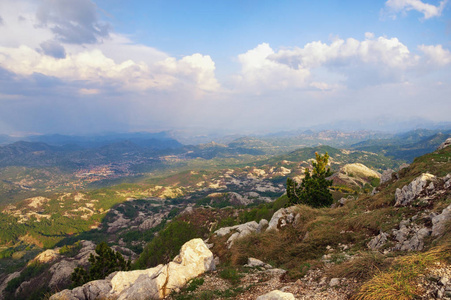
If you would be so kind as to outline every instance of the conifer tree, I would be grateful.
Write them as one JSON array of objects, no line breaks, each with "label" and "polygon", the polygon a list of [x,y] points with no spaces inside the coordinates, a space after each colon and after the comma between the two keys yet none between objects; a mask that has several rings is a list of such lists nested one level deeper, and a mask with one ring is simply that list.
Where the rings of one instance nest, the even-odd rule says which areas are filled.
[{"label": "conifer tree", "polygon": [[99,279],[103,279],[110,274],[116,271],[127,271],[131,269],[131,261],[126,261],[120,253],[112,250],[105,242],[101,242],[101,243],[97,245],[95,251],[97,255],[95,257],[92,253],[88,260],[90,263],[88,270],[80,266],[74,269],[74,271],[71,275],[72,280],[74,286],[79,286],[90,281]]},{"label": "conifer tree", "polygon": [[328,180],[325,178],[333,174],[327,166],[329,158],[329,156],[327,152],[322,156],[315,152],[316,160],[317,161],[312,163],[313,167],[313,171],[306,169],[304,173],[305,177],[299,186],[293,179],[289,178],[287,180],[287,195],[289,200],[287,205],[304,204],[314,207],[330,206],[333,201],[332,195],[329,190],[329,188],[332,184],[332,180]]}]

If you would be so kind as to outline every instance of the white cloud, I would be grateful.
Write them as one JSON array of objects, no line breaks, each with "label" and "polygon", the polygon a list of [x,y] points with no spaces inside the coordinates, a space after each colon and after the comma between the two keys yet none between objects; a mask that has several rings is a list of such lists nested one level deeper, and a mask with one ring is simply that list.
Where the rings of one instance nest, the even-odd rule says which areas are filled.
[{"label": "white cloud", "polygon": [[444,66],[451,63],[451,53],[448,49],[443,49],[442,45],[437,45],[435,46],[431,45],[427,46],[425,45],[420,45],[418,49],[424,53],[423,61],[424,60],[426,65],[439,66],[439,67]]},{"label": "white cloud", "polygon": [[421,76],[443,67],[451,63],[451,52],[440,45],[418,46],[418,53],[412,53],[407,46],[396,38],[375,37],[373,33],[366,33],[364,41],[352,38],[344,39],[335,38],[331,43],[324,43],[320,41],[311,42],[301,48],[297,47],[275,51],[267,44],[261,44],[237,57],[242,67],[241,72],[236,77],[236,86],[243,90],[251,90],[258,93],[266,90],[291,89],[315,89],[325,91],[337,90],[347,86],[353,88],[390,83],[404,82],[415,77]]},{"label": "white cloud", "polygon": [[395,13],[395,14],[400,12],[405,13],[411,10],[416,10],[424,15],[424,19],[428,19],[433,17],[437,17],[441,16],[442,12],[448,1],[449,0],[442,0],[437,7],[431,4],[425,3],[420,0],[388,0],[385,4],[389,11]]},{"label": "white cloud", "polygon": [[[78,1],[66,0],[62,2],[54,0],[41,1],[41,6],[37,6],[35,2],[5,0],[0,2],[0,11],[6,16],[0,29],[0,65],[6,70],[22,76],[30,76],[37,73],[61,79],[68,83],[78,81],[84,81],[90,85],[95,84],[100,87],[110,85],[120,89],[142,91],[153,89],[162,90],[182,88],[198,93],[217,90],[220,86],[215,77],[215,65],[210,56],[198,54],[186,56],[178,60],[157,49],[143,45],[136,44],[124,35],[108,33],[108,38],[99,42],[99,38],[107,36],[101,34],[94,4],[88,0]],[[65,3],[74,10],[64,8]],[[77,36],[78,32],[82,32],[85,36]]]},{"label": "white cloud", "polygon": [[263,43],[245,53],[238,56],[238,59],[242,67],[241,72],[235,79],[235,84],[246,91],[248,89],[256,91],[271,89],[269,90],[281,90],[290,87],[296,87],[300,88],[306,86],[306,80],[309,75],[309,69],[301,68],[294,69],[289,66],[271,58],[275,53],[273,49],[266,43]]}]

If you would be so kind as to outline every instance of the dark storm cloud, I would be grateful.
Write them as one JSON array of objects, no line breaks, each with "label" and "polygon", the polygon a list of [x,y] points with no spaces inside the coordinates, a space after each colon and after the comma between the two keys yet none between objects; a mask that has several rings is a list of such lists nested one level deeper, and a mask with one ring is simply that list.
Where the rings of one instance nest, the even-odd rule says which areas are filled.
[{"label": "dark storm cloud", "polygon": [[40,46],[44,54],[51,56],[55,58],[64,58],[66,57],[66,53],[64,48],[61,44],[56,41],[52,40],[47,40],[49,41],[41,42]]},{"label": "dark storm cloud", "polygon": [[110,25],[99,21],[97,16],[96,5],[89,0],[44,0],[38,10],[36,14],[39,26],[48,26],[56,36],[59,41],[72,44],[89,44],[96,43],[109,36]]}]

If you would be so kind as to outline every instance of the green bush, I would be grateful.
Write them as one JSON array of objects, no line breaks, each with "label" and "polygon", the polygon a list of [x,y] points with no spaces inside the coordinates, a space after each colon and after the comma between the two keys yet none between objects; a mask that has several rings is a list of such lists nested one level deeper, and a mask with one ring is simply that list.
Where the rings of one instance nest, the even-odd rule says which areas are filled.
[{"label": "green bush", "polygon": [[194,238],[202,237],[206,229],[198,228],[192,224],[179,220],[173,220],[148,244],[146,246],[140,256],[134,264],[134,268],[141,269],[155,266],[162,263],[166,263],[173,259],[179,252],[183,244]]},{"label": "green bush", "polygon": [[75,269],[71,276],[72,281],[74,286],[79,286],[85,283],[90,281],[99,279],[103,279],[110,274],[116,271],[126,271],[130,270],[131,263],[129,259],[128,263],[119,252],[116,252],[109,247],[105,242],[101,242],[101,243],[97,245],[95,251],[97,255],[95,256],[91,254],[89,259],[90,265],[87,270],[80,266]]},{"label": "green bush", "polygon": [[287,195],[289,199],[288,205],[301,204],[305,204],[314,207],[319,207],[330,206],[333,202],[333,197],[328,188],[332,185],[332,180],[327,180],[326,178],[332,175],[330,168],[326,168],[328,163],[329,156],[327,152],[322,156],[315,152],[316,162],[312,162],[313,168],[312,174],[309,169],[305,169],[305,176],[300,185],[291,178],[287,178]]}]

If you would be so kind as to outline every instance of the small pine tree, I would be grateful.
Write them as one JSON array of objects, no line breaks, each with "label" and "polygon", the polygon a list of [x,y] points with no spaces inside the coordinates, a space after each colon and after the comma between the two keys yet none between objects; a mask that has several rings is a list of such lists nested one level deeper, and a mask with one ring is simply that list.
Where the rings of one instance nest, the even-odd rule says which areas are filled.
[{"label": "small pine tree", "polygon": [[101,243],[97,245],[95,251],[97,255],[95,257],[92,253],[88,260],[90,263],[88,270],[80,266],[74,269],[74,272],[70,275],[74,286],[79,286],[90,281],[99,279],[103,279],[110,274],[116,271],[127,271],[131,269],[131,261],[126,261],[120,253],[113,250],[104,242],[101,242]]},{"label": "small pine tree", "polygon": [[305,177],[299,186],[292,178],[287,178],[287,195],[289,199],[287,206],[302,203],[314,207],[319,207],[330,206],[333,202],[333,197],[328,188],[332,185],[332,180],[328,180],[325,178],[333,174],[327,166],[329,157],[327,152],[322,156],[315,152],[316,162],[312,162],[313,168],[312,174],[309,169],[305,169]]}]

